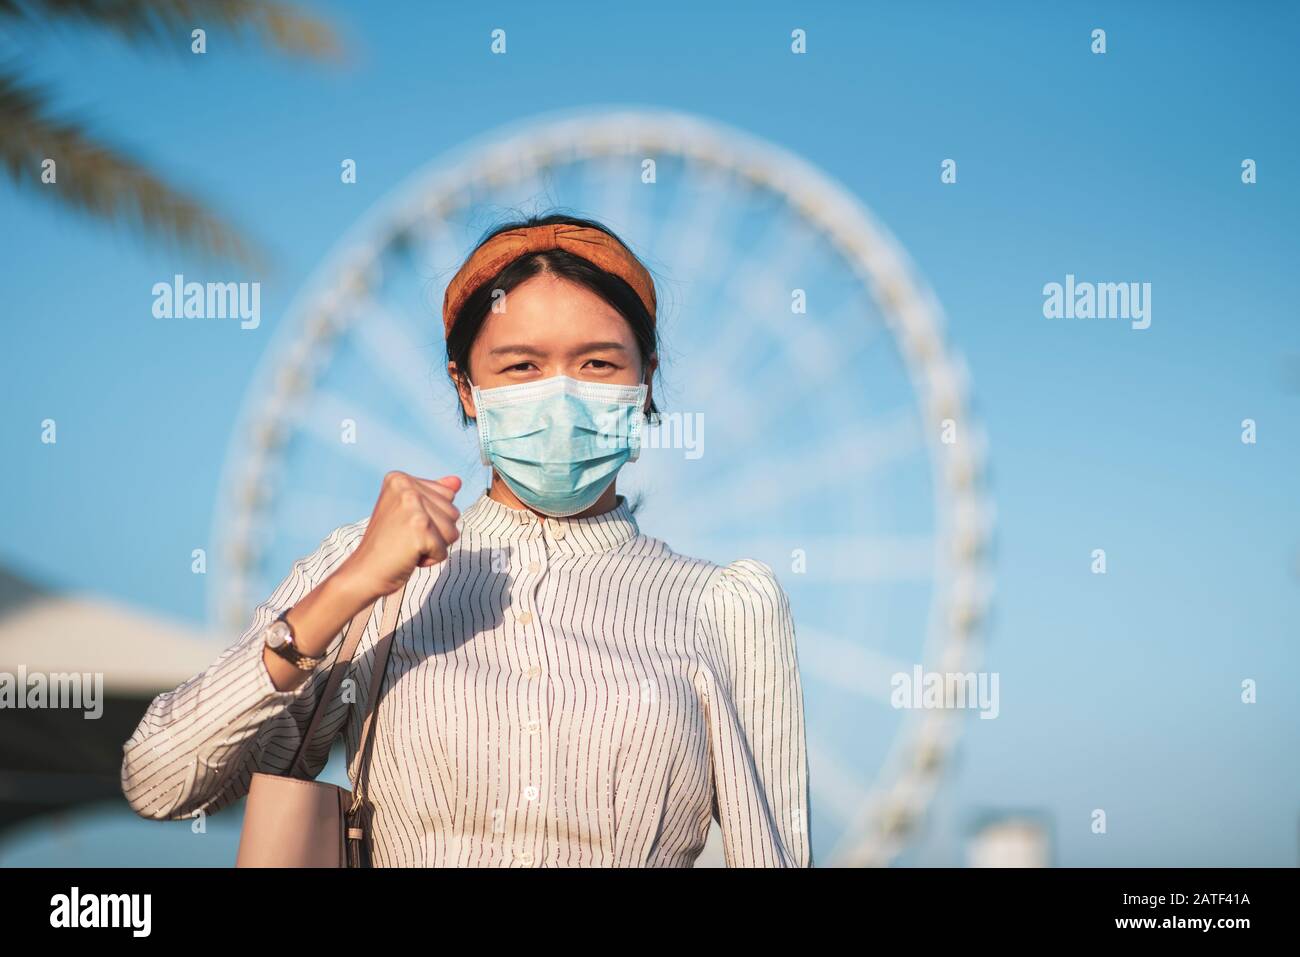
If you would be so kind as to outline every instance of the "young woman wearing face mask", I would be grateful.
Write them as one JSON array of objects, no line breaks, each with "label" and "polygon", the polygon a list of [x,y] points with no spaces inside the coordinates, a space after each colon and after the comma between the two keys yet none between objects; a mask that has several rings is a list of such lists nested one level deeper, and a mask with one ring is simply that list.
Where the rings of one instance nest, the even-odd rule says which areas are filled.
[{"label": "young woman wearing face mask", "polygon": [[[744,558],[724,567],[678,554],[641,530],[615,484],[619,468],[637,458],[657,364],[654,281],[636,257],[607,229],[589,220],[554,215],[500,227],[481,242],[447,287],[443,317],[450,375],[492,474],[490,488],[460,508],[461,478],[388,473],[370,517],[338,528],[259,606],[244,637],[208,670],[154,702],[124,750],[123,787],[133,810],[156,820],[216,811],[247,793],[253,771],[285,774],[300,744],[346,624],[384,595],[402,602],[382,678],[367,778],[369,862],[377,866],[692,866],[716,818],[729,866],[811,866],[808,768],[794,629],[787,598],[768,566]],[[345,734],[354,785],[360,708],[328,701],[302,767],[315,777],[336,734]],[[363,661],[378,629],[372,619],[351,666]]]}]

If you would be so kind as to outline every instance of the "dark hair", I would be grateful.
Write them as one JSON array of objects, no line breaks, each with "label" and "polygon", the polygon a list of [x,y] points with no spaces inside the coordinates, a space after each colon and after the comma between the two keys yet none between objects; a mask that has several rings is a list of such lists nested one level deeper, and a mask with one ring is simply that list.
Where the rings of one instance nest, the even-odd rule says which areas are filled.
[{"label": "dark hair", "polygon": [[[508,292],[534,276],[551,274],[579,285],[595,293],[616,310],[628,322],[638,346],[643,368],[658,351],[656,323],[637,294],[626,281],[599,268],[587,260],[561,249],[553,249],[526,255],[510,263],[494,277],[485,282],[466,299],[453,321],[446,343],[448,362],[454,362],[459,376],[468,377],[470,351],[491,309],[494,291]],[[614,238],[619,239],[609,228],[598,222],[559,213],[531,217],[492,228],[477,242],[475,250],[502,231],[541,225],[570,224],[598,229]],[[461,421],[467,425],[469,420],[461,404]],[[652,397],[649,414],[658,413]]]}]

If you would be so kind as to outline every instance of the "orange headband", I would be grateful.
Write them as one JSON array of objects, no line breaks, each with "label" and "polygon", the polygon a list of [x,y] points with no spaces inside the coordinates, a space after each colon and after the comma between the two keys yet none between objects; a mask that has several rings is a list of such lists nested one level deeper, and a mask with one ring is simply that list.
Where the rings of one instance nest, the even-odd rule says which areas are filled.
[{"label": "orange headband", "polygon": [[443,310],[445,336],[449,335],[454,319],[467,298],[510,263],[527,254],[554,249],[563,249],[626,281],[645,305],[653,324],[656,314],[656,297],[652,278],[625,246],[601,229],[562,223],[508,230],[494,236],[476,250],[459,270],[446,289]]}]

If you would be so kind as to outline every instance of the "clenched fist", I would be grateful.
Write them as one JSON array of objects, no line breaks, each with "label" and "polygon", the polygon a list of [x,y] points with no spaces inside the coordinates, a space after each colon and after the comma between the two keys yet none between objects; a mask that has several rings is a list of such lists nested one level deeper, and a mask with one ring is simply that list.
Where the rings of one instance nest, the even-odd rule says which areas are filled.
[{"label": "clenched fist", "polygon": [[452,500],[463,484],[455,475],[432,480],[423,479],[398,471],[385,474],[380,494],[361,542],[340,568],[356,587],[373,599],[390,594],[404,586],[417,567],[429,567],[447,558],[449,546],[460,536],[455,524],[460,514]]}]

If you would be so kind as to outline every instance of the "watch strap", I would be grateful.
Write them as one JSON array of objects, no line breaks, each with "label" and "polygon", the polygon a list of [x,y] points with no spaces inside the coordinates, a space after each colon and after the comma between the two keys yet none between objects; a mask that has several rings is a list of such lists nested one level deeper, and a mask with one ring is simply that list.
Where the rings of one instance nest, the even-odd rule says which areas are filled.
[{"label": "watch strap", "polygon": [[272,626],[279,622],[284,622],[290,633],[290,640],[278,646],[272,646],[271,650],[280,657],[301,670],[306,671],[314,670],[324,659],[326,655],[307,655],[298,648],[294,640],[296,636],[292,624],[287,621],[287,616],[293,607],[289,607],[280,612],[272,622]]}]

